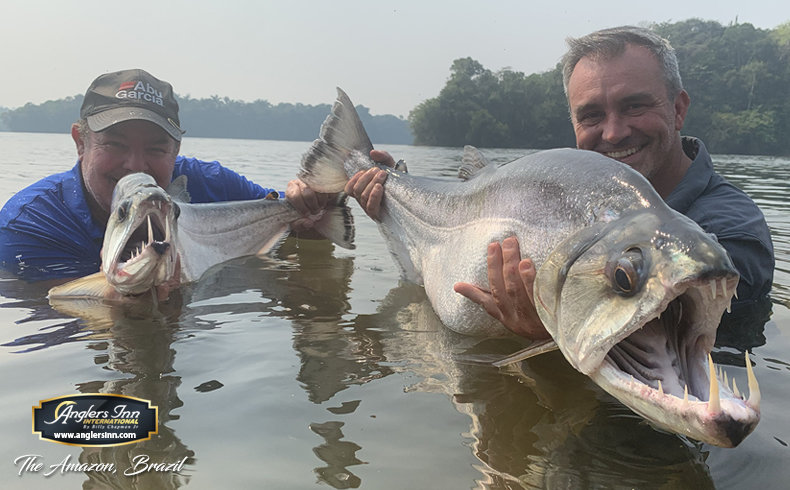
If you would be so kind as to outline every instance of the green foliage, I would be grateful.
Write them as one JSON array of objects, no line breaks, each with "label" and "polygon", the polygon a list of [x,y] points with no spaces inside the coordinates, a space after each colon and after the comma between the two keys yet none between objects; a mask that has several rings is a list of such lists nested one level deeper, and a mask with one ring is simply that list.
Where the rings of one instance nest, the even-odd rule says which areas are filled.
[{"label": "green foliage", "polygon": [[736,113],[728,112],[722,112],[714,113],[712,117],[711,138],[721,142],[721,153],[763,154],[763,149],[772,147],[776,145],[773,129],[775,125],[775,113],[771,111],[761,111],[756,109],[741,111]]},{"label": "green foliage", "polygon": [[[320,127],[331,109],[330,105],[277,104],[273,105],[263,99],[249,103],[216,96],[203,99],[194,99],[188,96],[179,97],[180,117],[186,136],[304,141],[311,141],[318,136]],[[69,132],[72,123],[78,119],[83,96],[79,95],[56,101],[49,101],[39,105],[29,104],[17,109],[0,112],[0,130],[30,132]],[[379,144],[411,144],[412,138],[406,121],[391,115],[371,115],[367,107],[357,106],[360,117],[372,140]]]},{"label": "green foliage", "polygon": [[462,146],[466,144],[483,147],[511,147],[534,148],[561,146],[573,146],[573,135],[568,121],[567,110],[561,83],[561,73],[559,67],[549,73],[529,76],[506,69],[494,74],[472,58],[464,58],[453,61],[450,78],[438,97],[426,100],[410,112],[409,119],[415,139],[415,145]]},{"label": "green foliage", "polygon": [[0,112],[0,130],[32,132],[49,132],[68,133],[79,112],[83,97],[79,95],[55,101],[50,100],[38,105],[29,103],[22,107],[17,109]]},{"label": "green foliage", "polygon": [[[719,22],[690,19],[682,22],[658,24],[652,27],[661,35],[669,39],[677,51],[684,86],[691,96],[692,102],[682,133],[702,137],[711,151],[719,153],[770,154],[790,154],[790,105],[790,21],[772,30],[757,29],[750,24],[734,24],[724,27]],[[460,146],[464,145],[535,148],[575,145],[562,86],[560,65],[548,72],[528,76],[508,70],[493,73],[471,58],[462,58],[453,63],[449,80],[436,98],[425,100],[410,113],[409,119],[417,144],[443,146]]]}]

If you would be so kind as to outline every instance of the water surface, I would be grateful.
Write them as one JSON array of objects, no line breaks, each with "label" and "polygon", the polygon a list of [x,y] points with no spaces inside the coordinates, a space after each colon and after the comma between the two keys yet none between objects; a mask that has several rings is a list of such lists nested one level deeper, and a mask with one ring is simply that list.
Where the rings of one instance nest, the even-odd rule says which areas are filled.
[{"label": "water surface", "polygon": [[[734,325],[715,356],[730,376],[747,386],[739,349],[750,348],[763,395],[762,419],[755,432],[736,449],[720,449],[657,431],[575,371],[556,353],[533,359],[516,368],[497,370],[486,363],[521,347],[514,339],[484,340],[461,337],[441,327],[421,288],[401,281],[376,226],[353,204],[357,224],[356,251],[337,250],[325,242],[288,240],[274,257],[238,259],[211,271],[199,282],[182,288],[154,314],[139,308],[80,307],[73,315],[52,309],[45,298],[47,285],[0,281],[0,432],[3,436],[0,476],[1,488],[314,488],[430,489],[595,488],[779,488],[790,479],[790,410],[790,339],[790,205],[787,201],[790,159],[716,155],[716,167],[760,204],[771,228],[778,261],[772,302],[763,314],[771,319],[755,326],[752,317]],[[42,441],[31,432],[31,408],[41,400],[71,393],[117,393],[147,399],[159,406],[159,433],[149,441],[119,447],[85,448]],[[218,160],[265,186],[284,188],[309,143],[184,138],[183,154]],[[42,176],[72,167],[76,155],[69,135],[0,133],[1,201]],[[188,460],[182,474],[148,474],[133,479],[119,474],[18,474],[12,460],[24,454],[37,454],[49,466],[65,459],[112,462],[125,469],[135,455],[146,454],[153,460]],[[395,146],[384,148],[407,161],[412,174],[453,177],[460,162],[460,149]],[[506,161],[526,153],[522,150],[488,150],[489,159]]]}]

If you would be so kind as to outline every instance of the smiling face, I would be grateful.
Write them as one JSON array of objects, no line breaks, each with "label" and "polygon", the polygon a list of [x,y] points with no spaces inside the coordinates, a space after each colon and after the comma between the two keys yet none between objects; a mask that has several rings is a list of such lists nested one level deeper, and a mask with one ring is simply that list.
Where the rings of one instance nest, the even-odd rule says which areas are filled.
[{"label": "smiling face", "polygon": [[112,126],[101,132],[88,131],[86,136],[81,135],[76,124],[72,127],[72,136],[77,146],[83,180],[87,189],[92,214],[97,221],[104,223],[107,219],[115,186],[123,176],[137,172],[143,172],[152,176],[160,187],[166,188],[171,180],[175,162],[180,145],[156,124],[141,120],[130,120]]},{"label": "smiling face", "polygon": [[690,101],[685,90],[671,99],[658,61],[645,47],[628,45],[623,54],[607,59],[584,57],[576,64],[568,82],[568,100],[578,148],[596,151],[627,164],[645,176],[665,198],[684,174],[690,161],[683,152],[680,134]]}]

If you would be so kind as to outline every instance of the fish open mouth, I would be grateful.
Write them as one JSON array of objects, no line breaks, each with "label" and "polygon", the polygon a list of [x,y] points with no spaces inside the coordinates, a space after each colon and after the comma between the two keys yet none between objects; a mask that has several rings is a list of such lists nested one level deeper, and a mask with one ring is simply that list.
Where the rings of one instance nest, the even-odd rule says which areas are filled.
[{"label": "fish open mouth", "polygon": [[590,377],[603,388],[658,427],[685,434],[695,439],[724,447],[735,447],[752,431],[759,421],[760,390],[746,352],[749,398],[739,391],[734,376],[731,382],[722,371],[716,370],[710,355],[721,314],[727,308],[737,285],[737,277],[719,277],[714,279],[699,280],[676,286],[660,313],[613,346],[606,355],[600,366]]},{"label": "fish open mouth", "polygon": [[103,268],[108,282],[120,292],[129,295],[139,294],[169,279],[173,273],[176,251],[171,245],[173,225],[173,203],[158,196],[151,196],[145,200],[120,206],[116,212],[118,221],[126,221],[123,226],[108,227],[107,233],[112,234],[110,250]]},{"label": "fish open mouth", "polygon": [[166,214],[164,217],[158,213],[151,213],[146,216],[145,223],[141,224],[131,235],[123,248],[119,259],[119,263],[125,263],[131,261],[142,253],[146,248],[151,247],[153,251],[160,255],[166,252],[170,239]]}]

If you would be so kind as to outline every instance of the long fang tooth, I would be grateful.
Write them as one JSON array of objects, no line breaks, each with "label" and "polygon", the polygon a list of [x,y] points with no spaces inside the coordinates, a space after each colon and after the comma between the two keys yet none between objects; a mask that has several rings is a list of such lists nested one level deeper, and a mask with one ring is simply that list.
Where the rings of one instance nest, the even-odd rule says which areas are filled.
[{"label": "long fang tooth", "polygon": [[727,313],[731,313],[731,308],[732,298],[730,298],[730,300],[726,309]]},{"label": "long fang tooth", "polygon": [[164,223],[165,229],[165,242],[169,244],[170,238],[169,218],[166,214],[165,217],[165,225]]},{"label": "long fang tooth", "polygon": [[735,378],[733,378],[732,383],[732,390],[734,395],[739,398],[741,397],[741,395],[737,387],[736,381]]},{"label": "long fang tooth", "polygon": [[725,386],[729,387],[729,383],[728,378],[726,371],[724,371],[723,374],[723,381]]},{"label": "long fang tooth", "polygon": [[712,279],[709,284],[710,284],[711,292],[713,298],[714,300],[717,296],[717,284],[715,280],[716,279]]},{"label": "long fang tooth", "polygon": [[154,239],[151,220],[150,215],[147,216],[148,232],[148,244],[151,244],[154,240]]},{"label": "long fang tooth", "polygon": [[719,395],[718,378],[716,377],[714,365],[710,352],[708,358],[710,381],[710,389],[708,405],[708,411],[714,414],[720,412],[720,402]]},{"label": "long fang tooth", "polygon": [[745,353],[746,361],[747,375],[748,379],[749,397],[748,402],[753,408],[758,409],[760,404],[761,396],[758,383],[752,368],[751,363],[748,352]]},{"label": "long fang tooth", "polygon": [[733,293],[734,298],[737,300],[738,299],[737,288],[737,284],[736,287]]},{"label": "long fang tooth", "polygon": [[687,402],[689,401],[688,396],[688,386],[686,385],[684,385],[684,402],[688,403]]},{"label": "long fang tooth", "polygon": [[661,380],[658,380],[658,390],[660,394],[660,395],[664,395],[664,392],[662,386]]},{"label": "long fang tooth", "polygon": [[722,291],[725,297],[726,297],[728,293],[727,284],[726,278],[722,278],[720,279],[721,287]]}]

